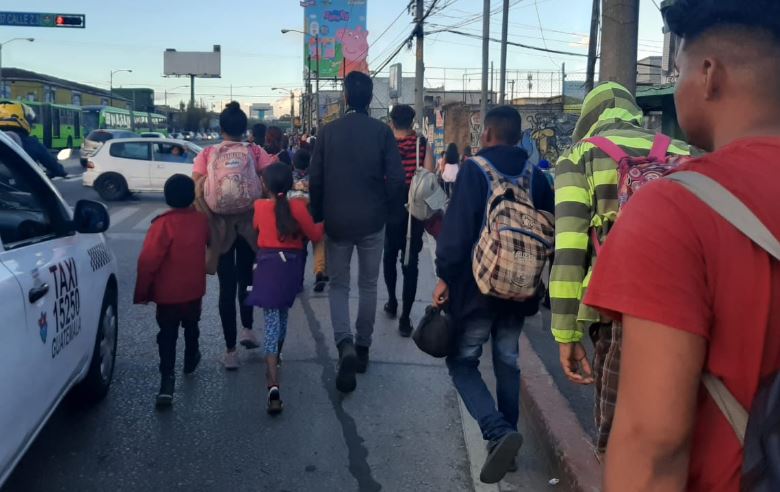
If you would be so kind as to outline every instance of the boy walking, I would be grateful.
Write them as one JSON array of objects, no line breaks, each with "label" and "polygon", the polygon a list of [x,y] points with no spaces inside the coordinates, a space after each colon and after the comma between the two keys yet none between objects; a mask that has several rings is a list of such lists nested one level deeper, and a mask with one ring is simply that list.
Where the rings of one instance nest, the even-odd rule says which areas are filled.
[{"label": "boy walking", "polygon": [[161,386],[155,402],[158,407],[171,406],[173,399],[175,380],[174,370],[179,326],[184,327],[185,345],[184,374],[193,374],[201,359],[198,324],[201,312],[201,300],[205,293],[206,284],[205,257],[209,235],[206,217],[191,206],[195,197],[194,181],[186,175],[173,175],[164,185],[165,202],[173,209],[153,219],[138,260],[137,279],[134,297],[134,304],[157,303],[156,317],[159,327],[157,338],[160,361]]},{"label": "boy walking", "polygon": [[[292,191],[288,194],[290,199],[298,198],[310,203],[309,182],[309,176],[308,171],[312,154],[306,149],[300,149],[295,154],[293,160],[293,178],[294,182]],[[323,292],[329,280],[326,273],[326,260],[325,241],[321,240],[313,244],[314,266],[313,267],[315,278],[314,292],[318,293]]]},{"label": "boy walking", "polygon": [[[780,263],[768,253],[772,239],[780,238],[780,209],[777,205],[777,174],[780,167],[780,5],[777,1],[691,0],[662,3],[668,29],[683,39],[677,58],[676,106],[679,123],[693,144],[714,153],[688,162],[670,176],[647,185],[627,204],[600,256],[585,301],[623,324],[623,353],[614,426],[606,454],[605,491],[674,490],[734,492],[741,490],[778,490],[778,485],[752,487],[743,479],[776,476],[776,464],[769,460],[758,474],[741,475],[744,455],[740,439],[701,380],[720,381],[747,412],[753,407],[769,411],[754,399],[765,380],[771,382],[780,368]],[[732,224],[711,206],[674,180],[688,178],[707,183],[712,179],[723,188],[714,196],[724,202],[732,194],[737,200],[722,208],[726,213],[740,210],[740,202],[768,229],[763,246],[748,238],[749,219]],[[751,442],[751,430],[746,434],[745,449],[756,444],[764,451],[777,441],[777,425],[770,418],[750,422],[759,430],[766,429],[764,440]]]},{"label": "boy walking", "polygon": [[[481,166],[471,157],[462,165],[443,224],[436,251],[436,267],[439,280],[433,296],[433,303],[437,308],[448,304],[448,310],[456,324],[458,336],[455,352],[446,359],[450,375],[469,412],[479,425],[490,452],[481,472],[481,480],[486,483],[498,483],[511,468],[523,440],[517,430],[519,416],[520,376],[518,365],[518,341],[525,317],[538,313],[539,298],[521,303],[486,296],[481,293],[472,272],[472,253],[481,233],[489,194],[488,182]],[[492,109],[487,115],[481,140],[482,148],[476,157],[485,160],[492,170],[506,176],[521,176],[531,165],[530,196],[536,209],[552,213],[554,206],[553,192],[541,171],[529,163],[527,153],[516,145],[522,137],[522,124],[520,114],[509,105]],[[493,367],[497,383],[498,407],[478,370],[482,346],[492,338]]]}]

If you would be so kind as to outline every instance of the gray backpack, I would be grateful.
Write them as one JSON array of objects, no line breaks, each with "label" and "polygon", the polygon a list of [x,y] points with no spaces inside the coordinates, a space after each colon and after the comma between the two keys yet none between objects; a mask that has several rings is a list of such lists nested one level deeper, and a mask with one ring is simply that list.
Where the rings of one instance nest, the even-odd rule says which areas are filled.
[{"label": "gray backpack", "polygon": [[[741,491],[767,492],[780,490],[780,373],[775,373],[761,382],[752,404],[750,414],[737,400],[720,379],[707,372],[703,376],[703,384],[735,432],[744,450]],[[696,172],[685,171],[672,174],[666,178],[681,184],[776,260],[780,260],[780,242],[747,206],[715,180]]]}]

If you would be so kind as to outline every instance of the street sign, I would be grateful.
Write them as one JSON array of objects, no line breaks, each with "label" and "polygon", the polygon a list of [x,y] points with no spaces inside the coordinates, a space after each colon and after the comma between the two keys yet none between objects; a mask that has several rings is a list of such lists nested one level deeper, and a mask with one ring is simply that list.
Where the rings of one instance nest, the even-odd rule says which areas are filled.
[{"label": "street sign", "polygon": [[85,14],[52,13],[16,12],[0,11],[0,26],[33,27],[75,28],[85,28]]}]

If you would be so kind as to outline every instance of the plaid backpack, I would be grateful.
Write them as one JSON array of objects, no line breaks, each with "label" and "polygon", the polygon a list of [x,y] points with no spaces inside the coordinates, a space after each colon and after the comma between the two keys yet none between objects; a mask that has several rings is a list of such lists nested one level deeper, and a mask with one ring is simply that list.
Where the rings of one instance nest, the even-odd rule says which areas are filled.
[{"label": "plaid backpack", "polygon": [[531,195],[533,176],[533,166],[527,163],[521,176],[506,176],[497,171],[490,162],[481,157],[472,157],[473,161],[479,166],[488,183],[488,196],[482,230],[473,252],[472,267],[477,286],[483,294],[513,301],[523,301],[535,298],[539,295],[542,276],[546,264],[553,251],[554,235],[554,220],[551,214],[535,209]]},{"label": "plaid backpack", "polygon": [[[668,156],[668,151],[671,145],[671,138],[663,134],[656,134],[650,153],[645,157],[631,157],[621,148],[606,137],[598,136],[588,138],[583,140],[594,145],[605,153],[618,164],[618,210],[622,209],[635,192],[647,183],[664,176],[680,165],[681,161],[677,156]],[[600,254],[601,244],[596,228],[591,228],[591,237],[596,254]]]}]

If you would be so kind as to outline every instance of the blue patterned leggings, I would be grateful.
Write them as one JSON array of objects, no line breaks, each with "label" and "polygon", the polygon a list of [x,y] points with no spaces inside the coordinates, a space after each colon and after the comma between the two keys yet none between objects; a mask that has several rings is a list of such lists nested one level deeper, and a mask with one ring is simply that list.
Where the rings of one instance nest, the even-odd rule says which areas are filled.
[{"label": "blue patterned leggings", "polygon": [[287,330],[288,316],[288,309],[264,309],[265,333],[265,339],[264,346],[266,356],[279,354],[279,346],[285,339]]}]

